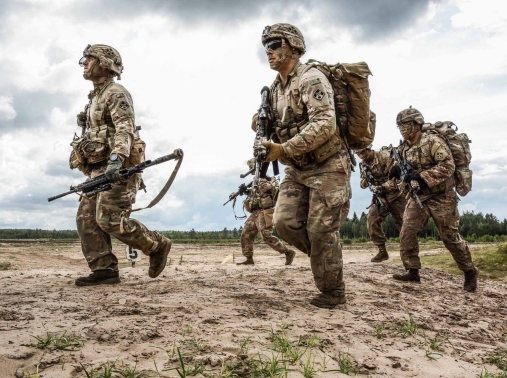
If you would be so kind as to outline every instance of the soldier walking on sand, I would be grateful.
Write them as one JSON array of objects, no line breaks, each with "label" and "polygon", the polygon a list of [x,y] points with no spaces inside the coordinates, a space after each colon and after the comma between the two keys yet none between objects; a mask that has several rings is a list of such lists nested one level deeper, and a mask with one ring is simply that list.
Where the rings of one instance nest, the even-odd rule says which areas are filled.
[{"label": "soldier walking on sand", "polygon": [[[389,171],[395,162],[390,156],[391,147],[382,147],[379,152],[372,150],[371,145],[363,149],[355,151],[361,160],[364,171],[361,171],[361,179],[360,186],[364,189],[370,187],[373,192],[373,196],[367,217],[367,225],[369,234],[373,244],[377,246],[379,250],[378,254],[371,259],[372,262],[379,262],[390,259],[385,245],[387,239],[382,228],[382,224],[390,213],[394,222],[398,230],[401,230],[403,215],[406,204],[405,196],[400,192],[397,180],[388,178]],[[369,184],[365,174],[370,175],[374,182]]]},{"label": "soldier walking on sand", "polygon": [[[404,274],[396,274],[392,277],[397,280],[406,281],[420,282],[419,271],[421,267],[419,255],[418,233],[424,228],[430,218],[434,221],[444,245],[452,255],[459,269],[465,273],[464,290],[471,292],[476,290],[479,271],[474,265],[467,242],[460,235],[458,229],[459,225],[458,198],[454,189],[453,173],[455,169],[455,165],[452,154],[445,140],[437,134],[425,133],[421,132],[424,119],[421,113],[413,108],[402,110],[397,116],[396,123],[404,140],[399,147],[399,153],[402,159],[410,164],[413,169],[405,179],[406,184],[415,181],[421,186],[418,194],[423,208],[412,198],[408,200],[403,219],[403,223],[400,235],[400,252],[403,265],[408,272]],[[394,165],[389,172],[389,177],[401,178],[401,170],[398,165]]]},{"label": "soldier walking on sand", "polygon": [[269,149],[266,161],[278,160],[286,165],[285,178],[281,185],[274,216],[274,223],[278,234],[286,241],[308,255],[316,286],[322,292],[310,301],[312,305],[323,308],[331,308],[346,302],[342,254],[338,231],[349,211],[351,165],[349,156],[337,130],[333,90],[326,76],[318,70],[300,62],[300,58],[306,50],[303,36],[299,29],[289,24],[276,24],[265,28],[262,34],[262,42],[265,48],[270,68],[279,72],[271,87],[271,96],[275,133],[273,140],[277,143],[267,142],[262,143]]},{"label": "soldier walking on sand", "polygon": [[92,197],[81,196],[76,218],[83,253],[92,272],[89,276],[76,278],[75,285],[82,286],[119,283],[118,259],[112,252],[111,236],[134,248],[139,249],[150,258],[149,277],[156,278],[164,269],[172,241],[158,233],[150,231],[138,221],[129,217],[138,189],[142,185],[141,174],[135,174],[128,179],[121,179],[119,173],[120,169],[138,164],[144,161],[144,143],[139,137],[135,124],[135,118],[132,97],[125,88],[114,81],[115,75],[119,80],[123,69],[122,59],[118,51],[109,46],[97,44],[86,48],[79,63],[84,69],[83,77],[93,83],[93,89],[88,96],[89,100],[84,112],[78,113],[78,123],[83,129],[82,136],[72,142],[73,149],[70,160],[71,169],[77,168],[90,178],[103,174],[113,183],[110,190],[101,192]]},{"label": "soldier walking on sand", "polygon": [[[246,190],[247,197],[243,203],[246,210],[251,213],[244,225],[241,237],[241,242],[242,252],[247,260],[236,265],[249,265],[254,264],[253,255],[253,247],[255,238],[260,231],[263,241],[273,249],[281,254],[285,254],[285,265],[291,265],[295,256],[295,252],[283,244],[278,238],[273,235],[273,213],[279,189],[279,183],[275,177],[259,178],[259,183],[257,188],[250,188]],[[254,159],[250,159],[248,163],[250,169],[252,169],[254,164]]]}]

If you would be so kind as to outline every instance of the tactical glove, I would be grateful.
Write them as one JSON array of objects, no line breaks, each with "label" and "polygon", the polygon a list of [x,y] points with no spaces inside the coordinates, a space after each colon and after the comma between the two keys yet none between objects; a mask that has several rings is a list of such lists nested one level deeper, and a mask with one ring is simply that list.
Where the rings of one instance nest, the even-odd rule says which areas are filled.
[{"label": "tactical glove", "polygon": [[412,172],[408,174],[407,175],[404,180],[407,183],[409,183],[413,180],[417,181],[421,186],[424,182],[424,181],[418,172]]},{"label": "tactical glove", "polygon": [[109,160],[107,166],[107,170],[106,168],[105,174],[107,178],[110,182],[115,182],[120,180],[121,178],[119,172],[123,167],[122,162],[119,158],[116,160]]},{"label": "tactical glove", "polygon": [[269,151],[266,157],[266,161],[269,162],[277,160],[281,157],[285,156],[285,153],[283,148],[281,144],[274,143],[265,141],[266,142],[262,142],[263,146],[264,146],[269,149]]},{"label": "tactical glove", "polygon": [[390,170],[388,174],[388,178],[390,179],[393,178],[400,179],[401,174],[401,170],[399,166],[398,165],[394,165]]}]

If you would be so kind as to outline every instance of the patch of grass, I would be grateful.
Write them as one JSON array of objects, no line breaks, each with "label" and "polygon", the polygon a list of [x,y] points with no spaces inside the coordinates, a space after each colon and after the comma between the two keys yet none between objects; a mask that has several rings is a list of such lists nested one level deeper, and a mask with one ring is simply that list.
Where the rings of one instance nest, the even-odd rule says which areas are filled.
[{"label": "patch of grass", "polygon": [[378,324],[375,329],[375,332],[377,339],[381,339],[382,337],[382,333],[384,328],[382,324]]},{"label": "patch of grass", "polygon": [[129,365],[131,364],[125,364],[122,360],[122,364],[121,367],[117,368],[114,369],[114,373],[116,373],[120,376],[124,378],[142,378],[144,377],[146,373],[137,370],[137,361],[134,366]]},{"label": "patch of grass", "polygon": [[239,342],[240,346],[240,353],[238,354],[248,354],[248,351],[250,346],[251,340],[251,336],[247,337],[241,341]]},{"label": "patch of grass", "polygon": [[286,361],[281,358],[279,354],[276,355],[272,353],[271,357],[264,356],[258,353],[258,359],[250,359],[251,375],[249,376],[255,377],[270,378],[287,377],[289,370],[286,365]]},{"label": "patch of grass", "polygon": [[203,364],[189,365],[185,365],[185,364],[181,355],[179,348],[177,348],[178,360],[180,364],[180,366],[175,368],[167,369],[162,370],[165,371],[176,370],[180,378],[185,378],[191,376],[195,376],[203,373],[205,369],[205,365]]},{"label": "patch of grass", "polygon": [[[495,246],[482,248],[471,252],[474,263],[480,270],[480,277],[495,280],[505,280],[507,277],[507,245],[506,243]],[[464,275],[457,267],[455,262],[450,253],[443,253],[445,254],[430,256],[421,256],[421,262],[423,266],[445,271],[445,272],[453,274]]]},{"label": "patch of grass", "polygon": [[484,366],[483,369],[479,375],[476,375],[477,378],[507,378],[507,372],[494,373],[490,373]]},{"label": "patch of grass", "polygon": [[407,335],[415,336],[418,332],[419,328],[414,319],[412,314],[408,311],[409,320],[402,323],[402,325],[398,327],[398,331],[405,337]]},{"label": "patch of grass", "polygon": [[273,351],[280,352],[286,358],[289,363],[293,364],[299,361],[306,351],[307,347],[305,349],[301,349],[300,346],[305,346],[300,343],[302,339],[300,335],[298,342],[291,342],[288,337],[286,332],[275,332],[271,327],[269,338],[272,343],[271,348]]},{"label": "patch of grass", "polygon": [[489,360],[489,363],[493,364],[498,367],[501,371],[507,372],[507,349],[499,349],[494,352],[491,356]]},{"label": "patch of grass", "polygon": [[315,362],[315,358],[310,352],[307,357],[306,362],[303,363],[302,361],[299,362],[302,369],[304,378],[313,378],[316,374],[316,370],[314,366]]},{"label": "patch of grass", "polygon": [[47,331],[45,335],[41,336],[31,336],[37,340],[37,343],[27,344],[20,344],[23,346],[46,350],[51,351],[57,350],[68,351],[74,351],[80,349],[84,344],[84,340],[79,339],[71,336],[67,336],[65,330],[60,336],[56,333],[49,332]]},{"label": "patch of grass", "polygon": [[439,358],[444,356],[443,355],[443,354],[437,352],[431,351],[428,349],[427,351],[426,349],[425,356],[429,359],[435,361]]},{"label": "patch of grass", "polygon": [[332,370],[322,370],[322,372],[340,372],[344,374],[349,375],[349,373],[356,373],[357,371],[357,365],[358,365],[353,356],[349,353],[341,353],[340,351],[339,355],[338,360],[339,369],[337,371],[336,369]]},{"label": "patch of grass", "polygon": [[195,337],[190,340],[186,341],[186,343],[193,351],[198,352],[204,352],[210,349],[207,342],[199,340]]},{"label": "patch of grass", "polygon": [[298,346],[302,346],[308,348],[317,348],[321,350],[325,349],[324,348],[324,341],[318,336],[314,334],[310,336],[306,335],[300,336],[298,340]]},{"label": "patch of grass", "polygon": [[10,270],[11,268],[11,263],[7,262],[0,262],[0,270]]},{"label": "patch of grass", "polygon": [[86,376],[86,378],[112,378],[114,370],[114,367],[115,363],[113,362],[105,362],[100,368],[96,370],[92,368],[89,372],[81,362],[80,364],[84,371]]}]

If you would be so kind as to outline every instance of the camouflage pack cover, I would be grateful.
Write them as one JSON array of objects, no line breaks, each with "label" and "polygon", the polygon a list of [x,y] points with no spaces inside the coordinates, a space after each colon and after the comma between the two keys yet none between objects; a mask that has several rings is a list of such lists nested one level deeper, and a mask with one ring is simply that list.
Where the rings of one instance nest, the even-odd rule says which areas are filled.
[{"label": "camouflage pack cover", "polygon": [[306,48],[304,38],[300,30],[296,27],[290,24],[286,23],[278,23],[270,26],[266,26],[262,34],[262,44],[264,45],[269,40],[275,38],[282,38],[287,40],[290,46],[299,50],[302,56],[306,52]]},{"label": "camouflage pack cover", "polygon": [[472,156],[471,154],[470,145],[471,141],[465,133],[458,133],[458,128],[452,121],[447,121],[441,122],[439,121],[433,124],[429,123],[423,124],[421,132],[437,134],[441,136],[446,142],[452,154],[455,164],[454,181],[456,192],[461,196],[466,196],[472,189],[472,172],[469,168]]},{"label": "camouflage pack cover", "polygon": [[376,118],[375,113],[370,110],[370,99],[371,93],[369,87],[368,76],[372,74],[368,66],[365,62],[353,63],[347,63],[331,65],[315,60],[311,59],[306,63],[309,69],[313,67],[321,71],[329,80],[333,88],[334,93],[335,107],[337,114],[337,122],[342,129],[346,140],[351,149],[356,150],[363,149],[371,145],[374,139],[376,126]]},{"label": "camouflage pack cover", "polygon": [[121,77],[121,74],[124,68],[121,56],[117,50],[110,46],[106,45],[98,44],[93,45],[88,45],[83,52],[83,57],[90,56],[97,58],[99,62],[100,67],[107,69],[113,72],[115,76],[117,76],[120,81]]}]

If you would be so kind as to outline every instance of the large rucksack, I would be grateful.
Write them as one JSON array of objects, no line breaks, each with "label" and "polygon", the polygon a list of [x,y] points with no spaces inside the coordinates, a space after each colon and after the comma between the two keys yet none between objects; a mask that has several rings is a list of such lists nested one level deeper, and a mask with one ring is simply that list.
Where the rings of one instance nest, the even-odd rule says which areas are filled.
[{"label": "large rucksack", "polygon": [[454,182],[457,193],[461,196],[465,196],[472,190],[472,172],[469,168],[472,157],[469,144],[471,141],[465,133],[458,133],[458,128],[452,121],[439,122],[432,124],[424,124],[422,127],[422,131],[436,133],[443,137],[451,151],[455,163]]},{"label": "large rucksack", "polygon": [[335,107],[337,114],[337,122],[341,135],[345,140],[350,148],[354,150],[362,149],[370,145],[374,139],[376,123],[376,116],[370,109],[370,93],[368,78],[371,73],[368,66],[365,62],[353,63],[347,63],[331,65],[316,60],[310,59],[306,64],[321,71],[328,79],[333,87],[334,95]]}]

